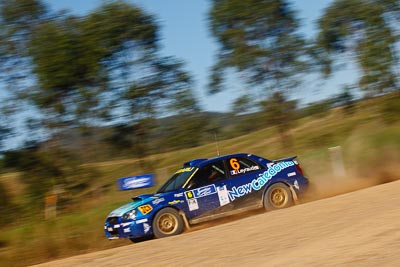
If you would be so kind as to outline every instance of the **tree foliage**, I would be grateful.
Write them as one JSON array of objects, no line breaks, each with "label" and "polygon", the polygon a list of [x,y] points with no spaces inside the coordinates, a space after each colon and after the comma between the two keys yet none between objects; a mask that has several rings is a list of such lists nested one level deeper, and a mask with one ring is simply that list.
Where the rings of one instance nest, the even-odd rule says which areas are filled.
[{"label": "tree foliage", "polygon": [[10,107],[9,103],[6,103],[0,100],[0,154],[6,147],[7,143],[7,139],[13,136],[14,130],[12,127],[12,120],[10,117]]},{"label": "tree foliage", "polygon": [[11,133],[11,129],[8,126],[4,125],[0,125],[0,151],[2,151],[5,140],[8,138]]},{"label": "tree foliage", "polygon": [[275,92],[270,98],[260,103],[263,110],[265,114],[267,121],[269,125],[277,125],[280,133],[285,133],[288,128],[290,128],[292,122],[295,117],[295,113],[297,105],[297,101],[293,100],[289,101],[282,92]]},{"label": "tree foliage", "polygon": [[25,78],[30,75],[30,60],[28,56],[28,41],[34,28],[38,26],[47,16],[47,10],[44,4],[37,0],[0,0],[0,75],[1,81],[5,82],[9,87],[8,89],[14,93],[18,93],[18,86],[22,85]]},{"label": "tree foliage", "polygon": [[[17,163],[18,169],[22,171],[21,178],[27,186],[32,200],[42,199],[43,195],[57,185],[63,185],[69,192],[80,191],[88,185],[91,175],[80,168],[79,162],[73,161],[74,155],[61,149],[62,143],[62,131],[69,133],[82,129],[82,135],[90,136],[88,132],[106,126],[115,130],[109,138],[115,148],[127,145],[133,153],[129,156],[143,158],[149,153],[154,132],[157,126],[154,122],[157,117],[179,114],[189,120],[200,109],[192,92],[192,79],[182,62],[173,57],[160,55],[159,28],[155,17],[127,1],[105,1],[96,9],[84,16],[75,16],[67,12],[52,13],[43,0],[20,0],[0,1],[0,83],[8,86],[2,88],[21,106],[29,110],[32,106],[40,115],[28,120],[36,133],[42,125],[51,132],[48,142],[49,150],[22,151],[24,156]],[[178,123],[171,128],[171,133],[184,132],[189,134],[187,129]],[[86,153],[87,147],[81,147],[81,153]],[[142,169],[148,168],[143,162]],[[117,139],[124,134],[123,140]],[[4,136],[0,130],[0,137]]]},{"label": "tree foliage", "polygon": [[254,102],[250,95],[243,95],[233,101],[232,106],[233,113],[237,115],[244,114],[248,113],[253,111],[254,107]]},{"label": "tree foliage", "polygon": [[34,210],[43,208],[45,195],[58,187],[66,191],[71,198],[82,192],[90,186],[96,176],[93,170],[80,164],[79,156],[63,149],[48,151],[41,151],[37,146],[17,151],[8,151],[4,153],[3,164],[5,168],[17,170],[21,173],[19,178],[26,188],[25,194],[31,202],[29,206]]},{"label": "tree foliage", "polygon": [[368,92],[373,93],[387,92],[396,88],[398,80],[394,72],[394,68],[398,63],[396,59],[396,50],[395,45],[399,39],[399,35],[395,32],[398,27],[398,22],[400,7],[400,2],[396,0],[390,0],[386,1],[374,0],[365,1],[359,0],[336,0],[326,9],[323,15],[318,21],[319,29],[319,33],[317,39],[317,45],[323,49],[324,56],[325,74],[328,75],[331,73],[331,66],[336,56],[349,52],[354,53],[357,62],[363,74],[359,81],[359,87]]},{"label": "tree foliage", "polygon": [[[54,133],[67,128],[81,128],[90,129],[90,126],[107,125],[124,125],[128,128],[136,128],[141,130],[127,132],[130,136],[125,139],[138,139],[134,135],[140,133],[142,140],[138,146],[134,142],[130,144],[138,148],[146,144],[143,140],[147,140],[155,126],[148,122],[155,117],[178,114],[185,114],[189,117],[200,109],[192,92],[192,78],[186,71],[182,62],[173,57],[160,56],[160,51],[158,26],[155,18],[134,5],[124,1],[107,1],[86,16],[74,16],[68,13],[50,13],[42,2],[34,0],[1,1],[1,27],[6,30],[1,31],[0,48],[2,59],[3,81],[10,81],[11,86],[7,89],[20,101],[32,104],[40,113],[40,119],[44,121],[35,125],[44,125]],[[10,49],[17,46],[24,49]],[[139,150],[148,151],[147,147]]]},{"label": "tree foliage", "polygon": [[224,76],[224,71],[229,68],[239,71],[246,82],[254,86],[262,86],[273,91],[296,87],[298,80],[294,78],[305,68],[303,59],[305,42],[298,32],[299,23],[295,13],[288,2],[284,0],[214,0],[209,15],[211,32],[221,46],[217,57],[219,61],[214,65],[209,88],[211,92],[218,92],[223,90]]},{"label": "tree foliage", "polygon": [[[232,69],[240,73],[240,77],[253,88],[259,88],[263,89],[262,95],[257,97],[264,113],[265,123],[278,125],[279,133],[285,145],[290,146],[288,131],[290,125],[289,121],[293,118],[286,109],[292,106],[292,102],[286,102],[286,95],[290,89],[296,88],[301,81],[300,74],[306,70],[306,52],[307,44],[299,32],[299,22],[295,12],[287,0],[248,0],[244,1],[234,0],[214,0],[209,15],[211,32],[221,46],[217,56],[218,60],[213,68],[209,85],[211,94],[224,90],[224,73],[228,69]],[[238,99],[234,105],[239,111],[250,104],[249,99]],[[248,125],[246,118],[243,122]],[[248,129],[247,125],[244,130]]]},{"label": "tree foliage", "polygon": [[2,215],[0,218],[0,226],[2,226],[8,223],[9,223],[11,212],[12,206],[13,206],[11,202],[11,197],[7,190],[6,186],[1,182],[0,183],[0,211]]},{"label": "tree foliage", "polygon": [[[21,83],[17,86],[20,100],[22,96],[40,110],[45,118],[47,125],[56,128],[97,123],[118,119],[122,119],[130,123],[158,115],[171,107],[171,102],[179,101],[180,96],[190,94],[191,86],[191,79],[184,69],[182,63],[171,57],[163,57],[159,55],[158,28],[155,18],[137,7],[124,1],[108,1],[86,16],[78,17],[67,13],[49,14],[44,4],[39,1],[28,0],[2,1],[1,11],[3,15],[2,26],[7,29],[0,40],[0,46],[4,52],[3,69],[9,78],[12,71]],[[16,33],[20,34],[17,43],[26,48],[10,53],[9,44],[14,42]],[[13,62],[24,64],[29,73],[9,69],[5,66],[13,65]],[[12,13],[13,7],[20,8]]]},{"label": "tree foliage", "polygon": [[102,6],[91,14],[85,17],[62,16],[56,19],[42,22],[40,26],[33,32],[32,37],[29,41],[29,54],[33,62],[33,69],[38,81],[35,91],[29,94],[38,107],[50,113],[62,116],[63,121],[71,122],[94,117],[102,113],[98,111],[109,111],[102,109],[108,106],[106,98],[113,95],[124,86],[126,81],[123,76],[132,64],[144,64],[140,62],[131,62],[125,58],[130,53],[138,53],[137,60],[140,60],[157,49],[157,39],[156,26],[153,18],[143,13],[140,9],[122,2],[112,2]]}]

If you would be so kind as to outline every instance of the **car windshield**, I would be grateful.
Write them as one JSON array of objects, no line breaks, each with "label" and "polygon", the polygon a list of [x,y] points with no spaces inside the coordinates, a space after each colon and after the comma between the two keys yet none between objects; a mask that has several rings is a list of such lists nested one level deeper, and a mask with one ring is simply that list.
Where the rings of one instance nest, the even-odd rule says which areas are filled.
[{"label": "car windshield", "polygon": [[195,172],[197,168],[193,167],[187,167],[189,168],[184,168],[180,169],[162,185],[157,191],[157,193],[161,193],[173,191],[182,188],[182,187],[190,176]]}]

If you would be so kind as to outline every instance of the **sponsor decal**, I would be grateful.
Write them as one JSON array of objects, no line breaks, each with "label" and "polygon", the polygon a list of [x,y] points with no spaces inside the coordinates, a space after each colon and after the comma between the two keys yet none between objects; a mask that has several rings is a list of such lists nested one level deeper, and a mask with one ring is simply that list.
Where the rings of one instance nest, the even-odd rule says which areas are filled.
[{"label": "sponsor decal", "polygon": [[232,170],[231,173],[231,175],[246,174],[244,173],[252,171],[256,170],[259,170],[259,166],[252,166],[250,167],[236,170]]},{"label": "sponsor decal", "polygon": [[121,225],[118,224],[114,225],[114,228],[119,228],[120,226]]},{"label": "sponsor decal", "polygon": [[217,187],[217,191],[219,199],[220,205],[223,206],[230,203],[229,197],[228,195],[228,191],[226,185],[225,185],[221,187]]},{"label": "sponsor decal", "polygon": [[168,204],[173,205],[185,202],[182,200],[174,200],[169,202],[168,203]]},{"label": "sponsor decal", "polygon": [[193,192],[191,191],[187,191],[189,192],[185,192],[185,195],[187,199],[195,198],[194,197]]},{"label": "sponsor decal", "polygon": [[107,229],[109,232],[113,231],[113,228],[112,227],[108,227]]},{"label": "sponsor decal", "polygon": [[147,215],[146,214],[152,211],[152,209],[153,209],[151,205],[147,204],[146,205],[140,206],[139,205],[138,209],[143,215]]},{"label": "sponsor decal", "polygon": [[143,223],[148,222],[148,220],[146,217],[145,219],[141,219],[136,221],[136,224],[140,224]]},{"label": "sponsor decal", "polygon": [[296,172],[291,172],[286,175],[289,177],[297,175],[296,174]]},{"label": "sponsor decal", "polygon": [[192,190],[193,194],[195,198],[199,198],[203,197],[216,193],[216,189],[214,184],[210,185],[199,188]]},{"label": "sponsor decal", "polygon": [[164,199],[166,198],[158,198],[154,200],[153,199],[152,204],[156,205],[166,200]]},{"label": "sponsor decal", "polygon": [[130,190],[139,188],[143,188],[150,187],[154,186],[155,182],[154,174],[145,174],[143,175],[135,176],[131,176],[118,179],[119,189],[122,190]]},{"label": "sponsor decal", "polygon": [[124,231],[122,232],[127,233],[131,231],[130,228],[126,228],[122,230]]},{"label": "sponsor decal", "polygon": [[295,179],[294,183],[294,187],[298,190],[300,189],[297,179],[296,181]]},{"label": "sponsor decal", "polygon": [[213,185],[209,185],[195,189],[185,192],[186,199],[188,200],[194,198],[199,198],[207,196],[213,194],[217,193],[215,186],[215,185],[211,184]]},{"label": "sponsor decal", "polygon": [[253,190],[256,191],[260,190],[264,185],[276,175],[283,170],[295,164],[291,161],[286,161],[288,162],[280,162],[271,166],[268,170],[261,174],[260,174],[258,178],[254,179],[249,183],[237,187],[235,186],[229,191],[228,192],[230,200],[232,201],[236,198],[241,197],[252,192]]},{"label": "sponsor decal", "polygon": [[150,225],[147,223],[143,223],[143,225],[144,233],[148,233],[150,229]]},{"label": "sponsor decal", "polygon": [[173,195],[175,196],[173,197],[182,197],[183,195],[183,193],[178,193]]},{"label": "sponsor decal", "polygon": [[187,201],[190,212],[191,211],[199,209],[199,208],[198,204],[197,199],[193,198],[189,199]]}]

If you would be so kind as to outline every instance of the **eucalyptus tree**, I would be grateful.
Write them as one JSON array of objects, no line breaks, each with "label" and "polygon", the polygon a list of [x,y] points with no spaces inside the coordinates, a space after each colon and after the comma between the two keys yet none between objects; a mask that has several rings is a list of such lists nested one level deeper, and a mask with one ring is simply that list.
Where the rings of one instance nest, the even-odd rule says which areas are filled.
[{"label": "eucalyptus tree", "polygon": [[2,56],[2,66],[4,81],[11,80],[10,90],[17,92],[16,96],[37,108],[49,129],[61,130],[66,128],[81,127],[86,129],[91,126],[110,125],[120,123],[140,125],[154,117],[167,114],[172,102],[177,101],[180,95],[191,90],[191,79],[181,62],[174,58],[161,56],[160,49],[159,27],[156,18],[133,4],[123,1],[107,1],[86,16],[75,16],[67,12],[50,13],[45,4],[38,0],[14,0],[2,1],[0,6],[1,22],[0,56]]},{"label": "eucalyptus tree", "polygon": [[[184,69],[183,64],[174,58],[161,55],[159,28],[156,18],[138,7],[126,1],[105,1],[98,8],[83,16],[77,16],[65,11],[54,13],[41,0],[2,0],[0,4],[0,80],[5,86],[0,88],[11,94],[18,105],[31,106],[39,113],[38,117],[42,120],[47,130],[56,136],[63,132],[73,139],[75,129],[95,129],[121,124],[127,125],[134,140],[134,156],[143,157],[147,155],[150,143],[149,132],[152,128],[154,118],[178,112],[170,108],[190,96],[191,84],[191,77]],[[54,148],[46,153],[40,150],[30,154],[33,164],[24,165],[26,182],[33,185],[41,177],[54,176],[47,185],[40,188],[44,190],[36,193],[41,196],[55,184],[67,182],[73,187],[84,189],[87,185],[83,178],[91,175],[83,175],[79,163],[73,162],[75,157],[58,147],[62,144],[56,140]],[[81,148],[82,155],[88,151]],[[82,180],[85,184],[74,183]],[[100,153],[97,145],[96,152]]]},{"label": "eucalyptus tree", "polygon": [[299,21],[288,1],[282,0],[215,0],[209,13],[210,29],[220,46],[217,56],[218,60],[213,68],[210,86],[211,92],[223,91],[224,71],[230,68],[241,73],[241,77],[249,84],[263,87],[269,91],[291,89],[297,85],[296,79],[305,65],[303,59],[305,42],[299,32]]},{"label": "eucalyptus tree", "polygon": [[398,54],[399,29],[400,1],[396,0],[388,0],[384,1],[378,0],[335,0],[324,12],[318,21],[319,31],[317,38],[317,47],[321,48],[324,60],[324,66],[325,74],[328,75],[332,72],[332,65],[338,57],[352,55],[357,63],[362,73],[357,86],[369,94],[373,94],[391,91],[399,88],[397,71],[399,62],[397,58]]},{"label": "eucalyptus tree", "polygon": [[[298,86],[301,81],[301,75],[307,68],[306,59],[306,43],[299,31],[299,20],[289,1],[283,0],[214,0],[209,14],[210,28],[212,34],[216,39],[220,47],[217,56],[217,61],[213,67],[209,85],[211,94],[226,89],[225,76],[228,70],[240,73],[240,79],[253,89],[248,94],[259,100],[265,100],[277,92],[283,96]],[[278,121],[280,128],[285,129],[285,123]]]}]

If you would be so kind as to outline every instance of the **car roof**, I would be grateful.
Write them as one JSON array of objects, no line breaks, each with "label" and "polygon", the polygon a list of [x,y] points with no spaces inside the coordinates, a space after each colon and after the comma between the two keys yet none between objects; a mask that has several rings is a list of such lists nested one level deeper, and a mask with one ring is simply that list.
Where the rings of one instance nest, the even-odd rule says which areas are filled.
[{"label": "car roof", "polygon": [[252,157],[260,158],[260,157],[247,153],[237,153],[235,154],[231,154],[219,156],[213,158],[207,159],[206,158],[194,159],[190,161],[184,163],[183,167],[196,167],[200,168],[208,164],[216,161],[223,160],[228,158],[237,157]]}]

